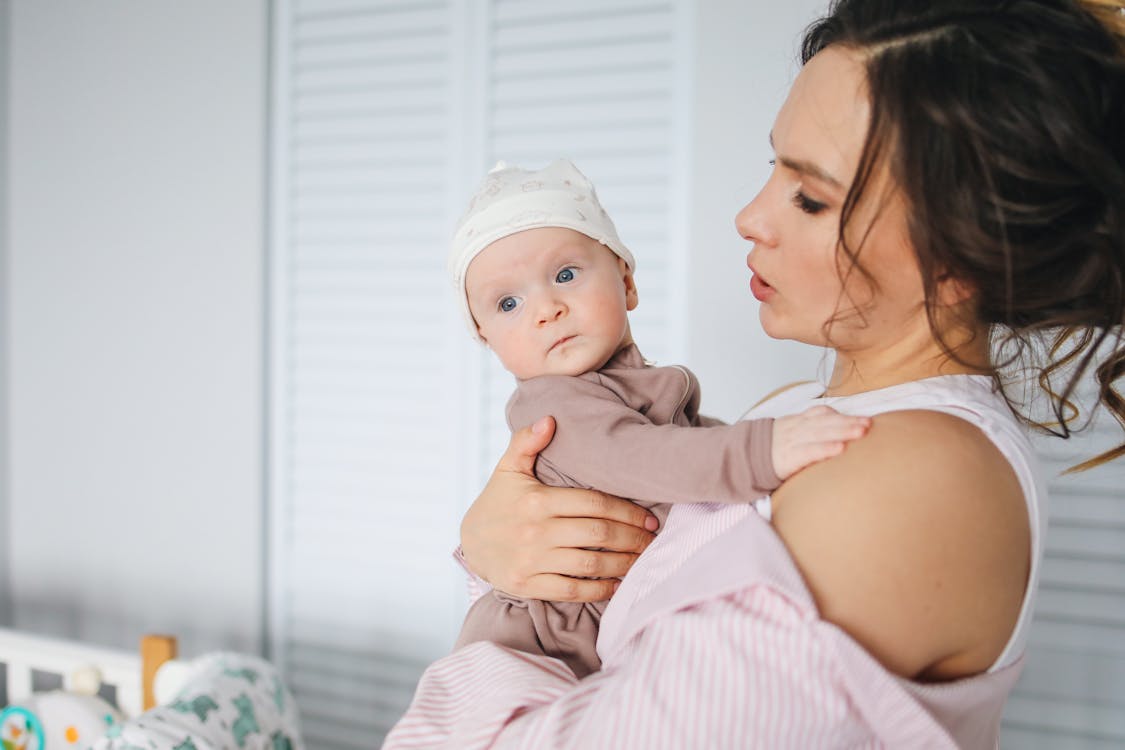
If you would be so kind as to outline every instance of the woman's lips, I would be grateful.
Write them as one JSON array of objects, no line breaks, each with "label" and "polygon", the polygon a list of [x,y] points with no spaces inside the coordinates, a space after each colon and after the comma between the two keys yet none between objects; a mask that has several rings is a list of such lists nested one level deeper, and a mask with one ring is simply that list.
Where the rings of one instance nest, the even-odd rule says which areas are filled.
[{"label": "woman's lips", "polygon": [[777,292],[757,274],[752,274],[750,282],[750,289],[753,296],[760,302],[765,302]]}]

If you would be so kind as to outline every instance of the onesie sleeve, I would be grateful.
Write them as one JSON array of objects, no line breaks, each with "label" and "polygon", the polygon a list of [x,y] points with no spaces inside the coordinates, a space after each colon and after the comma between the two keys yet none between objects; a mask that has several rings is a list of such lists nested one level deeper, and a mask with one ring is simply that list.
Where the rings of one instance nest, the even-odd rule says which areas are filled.
[{"label": "onesie sleeve", "polygon": [[732,425],[694,426],[655,423],[626,404],[615,392],[594,380],[581,377],[545,376],[523,381],[508,405],[508,422],[516,430],[548,415],[555,418],[557,426],[554,438],[538,459],[535,473],[550,484],[587,487],[634,500],[662,503],[691,502],[750,502],[780,485],[771,460],[773,419],[746,420]]}]

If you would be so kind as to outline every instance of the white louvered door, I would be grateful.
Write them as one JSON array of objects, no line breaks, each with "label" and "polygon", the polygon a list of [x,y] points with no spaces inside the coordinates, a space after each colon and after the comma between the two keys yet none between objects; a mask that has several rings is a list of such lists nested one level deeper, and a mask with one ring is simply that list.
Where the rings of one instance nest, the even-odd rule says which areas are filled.
[{"label": "white louvered door", "polygon": [[1060,476],[1065,469],[1121,442],[1122,429],[1103,411],[1090,431],[1069,441],[1042,437],[1036,439],[1049,478],[1050,518],[1038,603],[1034,617],[1025,669],[1005,712],[1001,747],[1031,750],[1107,750],[1125,747],[1125,458],[1080,474]]},{"label": "white louvered door", "polygon": [[594,181],[623,238],[639,258],[640,308],[634,318],[635,336],[649,357],[666,358],[677,350],[678,293],[668,289],[684,218],[682,166],[686,144],[686,2],[441,0],[282,0],[276,6],[272,241],[270,651],[297,694],[309,748],[373,748],[405,708],[424,664],[448,651],[465,606],[464,580],[450,558],[460,518],[508,439],[502,411],[513,381],[468,337],[452,303],[444,265],[448,236],[474,185],[497,158],[536,168],[559,156],[571,157]]},{"label": "white louvered door", "polygon": [[456,419],[458,395],[442,271],[450,192],[450,123],[456,114],[453,93],[454,12],[449,2],[410,3],[298,0],[278,4],[276,18],[272,268],[273,278],[271,508],[271,651],[298,698],[306,740],[310,748],[371,748],[403,710],[423,665],[445,647],[460,605],[449,555],[461,507],[454,434],[443,426]]}]

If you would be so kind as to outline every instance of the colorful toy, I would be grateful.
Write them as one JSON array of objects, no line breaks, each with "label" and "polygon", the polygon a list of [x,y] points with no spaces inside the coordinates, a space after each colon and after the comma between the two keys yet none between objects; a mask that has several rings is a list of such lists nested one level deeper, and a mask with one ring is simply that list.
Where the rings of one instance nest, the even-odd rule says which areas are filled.
[{"label": "colorful toy", "polygon": [[67,682],[68,690],[58,690],[36,694],[17,704],[6,707],[0,714],[0,749],[5,750],[67,750],[87,747],[110,729],[124,720],[123,714],[96,694],[102,681],[97,671],[87,669],[76,672]]}]

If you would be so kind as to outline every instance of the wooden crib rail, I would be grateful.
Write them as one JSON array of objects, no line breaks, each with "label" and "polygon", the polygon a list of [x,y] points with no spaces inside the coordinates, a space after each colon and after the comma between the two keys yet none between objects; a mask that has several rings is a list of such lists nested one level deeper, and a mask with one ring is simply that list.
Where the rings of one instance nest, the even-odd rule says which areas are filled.
[{"label": "wooden crib rail", "polygon": [[6,666],[7,701],[15,704],[32,693],[33,671],[39,671],[59,675],[65,680],[77,670],[95,666],[100,673],[103,683],[115,687],[117,707],[127,716],[134,716],[155,705],[153,687],[157,672],[162,665],[176,658],[177,644],[175,637],[160,635],[147,635],[142,637],[139,651],[124,651],[4,629],[0,629],[0,662]]},{"label": "wooden crib rail", "polygon": [[176,659],[178,650],[177,640],[173,636],[150,634],[142,637],[140,647],[142,666],[142,710],[148,710],[156,705],[155,692],[154,686],[158,670],[166,663]]}]

